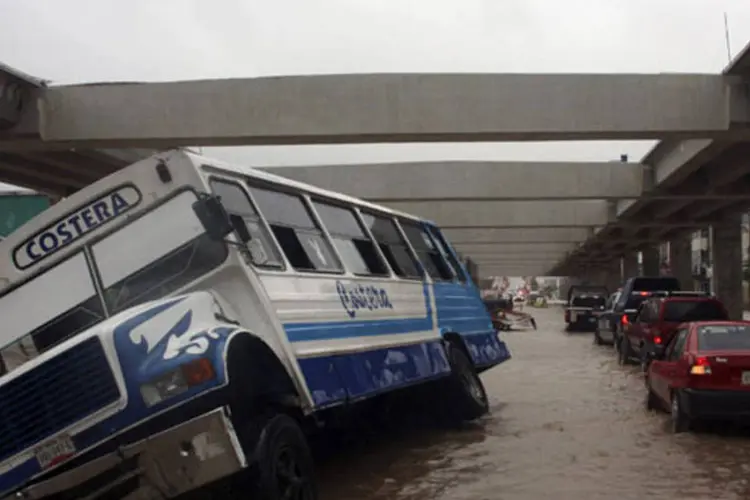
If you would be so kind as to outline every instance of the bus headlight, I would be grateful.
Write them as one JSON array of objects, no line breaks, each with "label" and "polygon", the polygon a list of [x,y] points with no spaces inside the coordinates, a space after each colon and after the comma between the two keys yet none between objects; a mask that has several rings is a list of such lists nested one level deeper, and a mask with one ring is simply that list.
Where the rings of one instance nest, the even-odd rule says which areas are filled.
[{"label": "bus headlight", "polygon": [[161,402],[181,394],[185,392],[192,387],[199,385],[215,378],[216,374],[212,364],[207,358],[200,358],[186,363],[171,371],[161,375],[142,385],[140,389],[142,397],[147,407],[153,406]]}]

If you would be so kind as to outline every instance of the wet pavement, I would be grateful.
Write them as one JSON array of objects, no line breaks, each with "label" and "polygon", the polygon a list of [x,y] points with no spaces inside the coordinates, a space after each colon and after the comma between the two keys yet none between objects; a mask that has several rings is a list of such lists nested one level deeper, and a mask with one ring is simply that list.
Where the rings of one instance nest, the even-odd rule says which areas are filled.
[{"label": "wet pavement", "polygon": [[554,308],[534,310],[539,330],[502,333],[515,358],[482,375],[491,400],[492,414],[474,424],[459,430],[448,430],[412,423],[399,432],[382,432],[369,437],[358,445],[346,447],[319,465],[321,500],[456,500],[573,499],[735,499],[750,498],[750,432],[712,428],[697,434],[670,435],[667,414],[646,412],[642,377],[635,367],[618,367],[612,348],[593,346],[591,333],[563,334],[561,310]]}]

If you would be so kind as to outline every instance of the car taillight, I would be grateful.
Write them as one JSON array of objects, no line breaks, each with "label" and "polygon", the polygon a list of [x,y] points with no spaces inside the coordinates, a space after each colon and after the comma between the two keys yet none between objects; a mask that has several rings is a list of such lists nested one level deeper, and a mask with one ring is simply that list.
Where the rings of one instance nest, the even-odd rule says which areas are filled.
[{"label": "car taillight", "polygon": [[630,323],[629,322],[628,318],[626,314],[624,314],[621,319],[621,321],[622,325],[626,325]]},{"label": "car taillight", "polygon": [[662,343],[662,338],[658,335],[654,337],[654,344],[659,345],[663,344]]},{"label": "car taillight", "polygon": [[697,357],[694,361],[692,365],[690,370],[690,374],[695,375],[711,375],[711,367],[707,357]]}]

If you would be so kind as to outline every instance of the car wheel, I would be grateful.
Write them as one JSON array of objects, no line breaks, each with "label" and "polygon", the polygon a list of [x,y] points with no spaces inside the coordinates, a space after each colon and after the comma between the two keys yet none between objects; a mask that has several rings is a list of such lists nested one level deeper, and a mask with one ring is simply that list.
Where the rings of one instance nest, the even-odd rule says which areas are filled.
[{"label": "car wheel", "polygon": [[681,405],[678,391],[673,391],[671,402],[671,430],[674,434],[685,432],[690,430],[691,424],[689,417],[685,413]]},{"label": "car wheel", "polygon": [[600,335],[600,332],[598,328],[596,328],[593,335],[593,341],[594,345],[602,345],[603,343],[602,339]]},{"label": "car wheel", "polygon": [[445,347],[451,370],[451,374],[446,380],[446,392],[438,396],[444,398],[443,400],[446,404],[445,415],[451,421],[471,421],[489,412],[489,403],[485,388],[468,357],[462,350],[448,341]]},{"label": "car wheel", "polygon": [[619,356],[618,360],[619,364],[624,366],[631,364],[632,351],[628,337],[622,337],[620,344]]},{"label": "car wheel", "polygon": [[660,408],[660,404],[658,398],[651,388],[647,380],[646,385],[647,392],[646,390],[645,406],[648,411],[653,411]]},{"label": "car wheel", "polygon": [[640,354],[640,365],[642,373],[646,374],[650,365],[651,359],[646,355],[646,351],[643,347]]}]

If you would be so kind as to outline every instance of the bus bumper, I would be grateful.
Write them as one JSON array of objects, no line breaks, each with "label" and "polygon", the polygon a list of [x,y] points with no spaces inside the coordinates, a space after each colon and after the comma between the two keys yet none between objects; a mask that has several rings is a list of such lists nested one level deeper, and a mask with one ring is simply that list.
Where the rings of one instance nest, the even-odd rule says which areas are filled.
[{"label": "bus bumper", "polygon": [[20,490],[4,499],[43,499],[58,494],[63,498],[84,498],[88,499],[113,498],[132,500],[171,497],[197,489],[207,484],[232,474],[246,467],[247,461],[233,428],[223,408],[219,408],[120,449],[115,453],[108,454],[63,473]]}]

